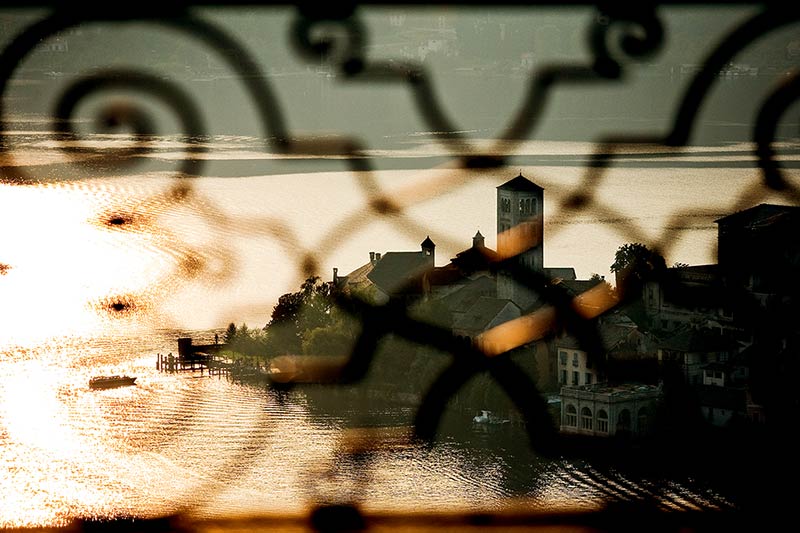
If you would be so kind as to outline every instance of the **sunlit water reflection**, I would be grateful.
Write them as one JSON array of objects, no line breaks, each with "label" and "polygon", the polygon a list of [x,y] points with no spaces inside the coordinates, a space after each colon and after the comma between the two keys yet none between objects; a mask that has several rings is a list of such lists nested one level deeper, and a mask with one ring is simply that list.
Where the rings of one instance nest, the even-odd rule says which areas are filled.
[{"label": "sunlit water reflection", "polygon": [[[595,507],[610,499],[650,495],[675,508],[724,507],[731,504],[713,492],[681,479],[671,485],[599,471],[589,465],[566,461],[544,462],[527,450],[524,433],[517,427],[487,434],[470,427],[468,412],[455,415],[432,450],[398,439],[396,427],[409,423],[411,408],[399,407],[376,416],[386,427],[374,454],[366,460],[343,452],[354,413],[315,410],[301,392],[282,398],[261,387],[233,383],[224,378],[195,374],[169,374],[156,371],[154,354],[172,348],[179,331],[163,331],[145,336],[66,340],[59,348],[49,344],[26,352],[6,350],[0,370],[0,461],[4,469],[0,505],[0,523],[4,526],[62,524],[74,517],[130,515],[151,516],[182,510],[200,516],[230,516],[243,513],[299,512],[316,501],[356,501],[374,510],[446,510],[502,507],[511,498],[524,498],[532,508]],[[105,373],[122,373],[139,376],[135,387],[96,391],[88,388],[88,377]]]}]

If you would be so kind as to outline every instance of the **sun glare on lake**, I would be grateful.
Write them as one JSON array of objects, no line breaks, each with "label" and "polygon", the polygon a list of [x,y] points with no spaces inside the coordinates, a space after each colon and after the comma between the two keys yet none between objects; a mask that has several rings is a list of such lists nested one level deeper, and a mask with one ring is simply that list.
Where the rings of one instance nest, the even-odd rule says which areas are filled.
[{"label": "sun glare on lake", "polygon": [[4,184],[0,196],[0,223],[4,229],[0,235],[0,263],[8,266],[0,278],[0,319],[5,327],[4,342],[8,344],[22,344],[39,341],[56,335],[88,333],[101,324],[102,313],[98,313],[97,304],[115,295],[144,289],[165,267],[163,257],[156,253],[144,253],[140,246],[146,237],[135,236],[96,224],[94,220],[103,207],[104,198],[83,187],[63,185],[15,186]]}]

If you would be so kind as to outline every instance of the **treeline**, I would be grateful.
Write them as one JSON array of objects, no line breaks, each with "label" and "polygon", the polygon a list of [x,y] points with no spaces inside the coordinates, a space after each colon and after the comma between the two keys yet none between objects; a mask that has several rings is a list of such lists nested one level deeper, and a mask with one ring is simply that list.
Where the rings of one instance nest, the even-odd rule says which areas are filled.
[{"label": "treeline", "polygon": [[[361,332],[361,321],[337,307],[334,302],[331,284],[322,282],[319,277],[311,277],[304,281],[299,291],[281,296],[273,311],[269,322],[261,329],[230,324],[224,336],[229,357],[261,361],[268,361],[279,355],[349,356]],[[349,389],[337,389],[344,391],[370,391],[372,399],[383,398],[393,402],[418,403],[438,377],[453,361],[455,355],[441,352],[428,345],[412,342],[400,336],[389,334],[381,339],[373,355],[369,370],[364,379]],[[466,408],[487,409],[506,414],[512,410],[511,402],[488,374],[479,374],[467,383],[453,399],[453,403]],[[450,325],[450,313],[434,300],[417,302],[409,311],[417,320],[443,326]],[[522,348],[513,357],[531,377],[535,378],[533,350]],[[361,401],[354,396],[353,401]]]},{"label": "treeline", "polygon": [[268,360],[279,355],[324,355],[341,356],[349,353],[358,333],[358,322],[335,306],[331,293],[331,285],[321,281],[319,277],[311,277],[304,281],[299,291],[282,295],[274,308],[269,322],[261,329],[250,328],[245,324],[238,326],[230,323],[223,337],[227,345],[228,355],[239,356],[243,355]]}]

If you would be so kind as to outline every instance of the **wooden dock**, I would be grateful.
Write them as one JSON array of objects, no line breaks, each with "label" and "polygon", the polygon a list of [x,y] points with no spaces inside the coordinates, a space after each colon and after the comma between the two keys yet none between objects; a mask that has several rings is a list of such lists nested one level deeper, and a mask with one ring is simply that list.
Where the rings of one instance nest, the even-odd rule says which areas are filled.
[{"label": "wooden dock", "polygon": [[207,374],[211,376],[226,376],[236,379],[251,378],[265,375],[266,367],[262,368],[261,364],[255,363],[249,364],[239,360],[232,360],[218,355],[227,345],[218,343],[210,345],[192,345],[192,338],[178,338],[178,355],[157,353],[156,370],[169,373],[190,372],[200,372],[201,376]]}]

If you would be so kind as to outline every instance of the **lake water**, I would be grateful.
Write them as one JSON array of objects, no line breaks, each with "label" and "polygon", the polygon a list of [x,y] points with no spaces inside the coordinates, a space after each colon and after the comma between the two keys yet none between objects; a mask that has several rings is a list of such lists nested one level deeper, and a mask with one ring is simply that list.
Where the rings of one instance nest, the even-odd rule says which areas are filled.
[{"label": "lake water", "polygon": [[[161,330],[129,336],[66,337],[30,347],[5,348],[0,368],[0,463],[3,469],[0,494],[0,526],[61,525],[76,517],[151,516],[182,511],[201,518],[266,513],[297,513],[317,502],[358,502],[366,509],[387,511],[497,509],[522,499],[529,508],[546,510],[595,508],[612,501],[651,497],[669,509],[728,509],[733,503],[692,477],[648,478],[575,460],[543,460],[530,452],[523,429],[505,426],[490,432],[471,426],[471,413],[449,412],[432,449],[410,443],[407,437],[413,409],[405,406],[379,407],[366,400],[360,412],[323,405],[325,392],[316,391],[312,401],[302,390],[282,397],[261,387],[238,384],[209,375],[159,373],[155,368],[155,354],[175,350],[177,335],[191,334],[200,341],[210,340],[211,332]],[[134,387],[95,391],[88,388],[88,380],[93,374],[123,373],[139,377]],[[371,455],[352,455],[352,442],[371,442]]]}]

